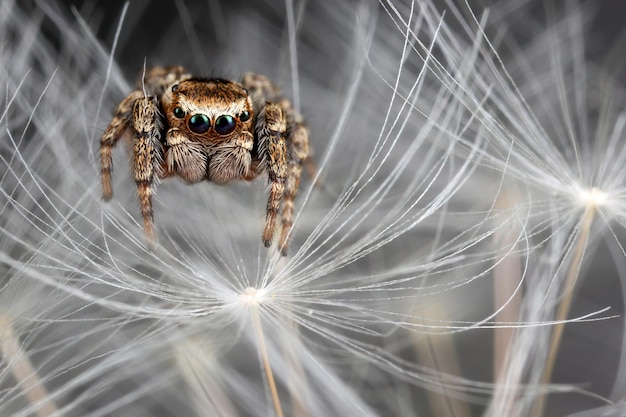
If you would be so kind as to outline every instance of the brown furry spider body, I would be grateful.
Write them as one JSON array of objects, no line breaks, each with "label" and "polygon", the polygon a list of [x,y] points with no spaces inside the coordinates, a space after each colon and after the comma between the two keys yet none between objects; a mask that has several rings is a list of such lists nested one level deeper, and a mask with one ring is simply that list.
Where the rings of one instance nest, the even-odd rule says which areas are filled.
[{"label": "brown furry spider body", "polygon": [[271,246],[279,210],[282,204],[282,230],[279,244],[282,254],[286,254],[291,227],[293,222],[294,200],[298,190],[303,163],[308,157],[308,131],[301,117],[279,91],[266,77],[249,73],[244,75],[241,83],[217,78],[193,78],[183,67],[155,67],[147,71],[134,90],[118,105],[115,115],[100,141],[101,170],[103,198],[108,201],[112,195],[111,175],[112,167],[112,151],[118,140],[128,131],[132,134],[132,170],[137,189],[145,233],[151,246],[156,239],[153,221],[152,195],[155,179],[176,176],[191,184],[206,180],[221,184],[240,179],[249,181],[267,172],[270,185],[265,224],[262,238],[266,247]]}]

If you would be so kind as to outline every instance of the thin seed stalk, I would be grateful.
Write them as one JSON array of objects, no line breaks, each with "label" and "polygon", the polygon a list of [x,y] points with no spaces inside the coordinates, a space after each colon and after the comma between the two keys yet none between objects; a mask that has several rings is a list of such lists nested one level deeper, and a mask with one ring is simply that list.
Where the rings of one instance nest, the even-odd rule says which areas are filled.
[{"label": "thin seed stalk", "polygon": [[[444,333],[436,335],[428,335],[420,336],[414,339],[413,347],[417,352],[420,363],[425,366],[442,375],[461,375],[460,362],[453,335]],[[468,417],[471,415],[469,407],[465,401],[462,401],[454,395],[450,395],[450,390],[444,385],[438,390],[428,390],[428,400],[433,415],[439,416],[462,417]],[[438,304],[435,306],[429,306],[419,310],[423,314],[419,314],[437,320],[445,320],[445,305]]]},{"label": "thin seed stalk", "polygon": [[11,320],[6,317],[0,316],[0,355],[20,387],[24,393],[27,400],[32,406],[38,417],[60,416],[57,406],[51,399],[45,387],[29,359],[27,355],[22,348],[19,341],[14,332]]},{"label": "thin seed stalk", "polygon": [[[573,290],[579,275],[582,260],[596,210],[595,205],[590,205],[585,211],[582,219],[580,232],[571,264],[564,285],[565,291],[565,295],[559,306],[555,317],[555,321],[562,322],[555,325],[553,331],[549,350],[541,382],[542,387],[550,382],[564,329],[564,323],[569,313],[573,297]],[[534,417],[541,417],[544,411],[546,396],[543,392],[536,401],[531,415]]]},{"label": "thin seed stalk", "polygon": [[260,317],[256,308],[252,308],[251,310],[253,325],[255,329],[257,340],[261,358],[274,406],[277,417],[284,417],[273,374],[269,359]]},{"label": "thin seed stalk", "polygon": [[[516,224],[507,219],[505,224],[497,224],[498,229],[494,235],[494,243],[498,249],[497,263],[494,267],[494,305],[502,310],[496,315],[496,322],[513,323],[519,320],[521,312],[522,292],[519,288],[523,273],[520,258],[515,252],[518,236],[520,231]],[[494,411],[510,417],[518,417],[519,413],[515,404],[519,394],[516,388],[521,385],[522,373],[518,367],[507,367],[507,361],[510,355],[517,332],[512,328],[503,327],[495,329],[494,342],[493,377],[496,384]],[[498,210],[510,211],[515,205],[510,192],[505,192],[496,200],[496,206]]]},{"label": "thin seed stalk", "polygon": [[[301,363],[297,358],[293,343],[285,341],[284,345],[289,363],[289,370],[288,377],[290,382],[289,386],[289,390],[291,397],[291,402],[293,411],[292,414],[295,417],[310,417],[310,416],[305,405],[305,399],[304,397],[308,391],[306,388],[302,391],[305,393],[301,395],[297,387],[300,385],[296,381],[296,380],[302,385],[306,387],[307,383],[306,373]],[[293,328],[293,332],[299,337],[298,324],[290,320],[290,323]]]},{"label": "thin seed stalk", "polygon": [[206,353],[206,348],[200,346],[198,341],[191,338],[181,344],[176,352],[176,357],[182,376],[194,395],[195,406],[198,411],[198,415],[212,415],[211,413],[219,415],[225,415],[235,417],[238,415],[234,406],[220,385],[208,369],[207,365],[204,361],[203,358]]}]

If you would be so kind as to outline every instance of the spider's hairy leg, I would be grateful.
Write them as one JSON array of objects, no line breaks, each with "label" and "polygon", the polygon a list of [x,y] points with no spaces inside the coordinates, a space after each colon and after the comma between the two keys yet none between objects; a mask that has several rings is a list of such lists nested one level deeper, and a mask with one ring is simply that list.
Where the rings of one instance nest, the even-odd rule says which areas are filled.
[{"label": "spider's hairy leg", "polygon": [[112,196],[112,185],[111,181],[112,163],[112,153],[113,149],[128,127],[131,119],[131,114],[133,107],[133,103],[143,95],[140,91],[134,91],[125,98],[118,106],[116,110],[115,115],[110,124],[100,139],[101,178],[102,186],[102,196],[104,200],[110,200]]},{"label": "spider's hairy leg", "polygon": [[143,90],[145,86],[146,92],[151,95],[161,96],[169,86],[176,82],[191,78],[192,76],[183,66],[168,66],[166,67],[158,66],[156,67],[148,68],[144,71],[140,72],[137,82],[137,90]]},{"label": "spider's hairy leg", "polygon": [[259,139],[260,147],[265,154],[268,174],[270,183],[270,193],[268,199],[266,213],[266,221],[263,236],[263,241],[265,246],[270,247],[276,225],[276,217],[281,204],[285,188],[285,183],[287,175],[287,151],[285,135],[286,131],[286,120],[285,115],[282,109],[279,105],[267,102],[264,109],[258,116],[257,129],[257,134]]},{"label": "spider's hairy leg", "polygon": [[[242,83],[249,92],[257,111],[262,111],[262,103],[270,102],[274,108],[282,110],[282,119],[287,127],[286,154],[284,158],[285,169],[284,194],[282,218],[282,230],[279,245],[282,256],[286,255],[288,249],[290,232],[293,222],[294,202],[299,186],[303,164],[307,169],[311,177],[315,177],[316,166],[309,150],[309,133],[301,114],[295,109],[290,101],[281,94],[280,89],[265,76],[252,73],[245,73],[242,78]],[[271,238],[274,228],[275,214],[272,210],[278,210],[279,202],[271,208],[272,197],[268,203],[266,227],[264,235],[264,241],[267,247],[272,242],[267,240],[266,235]],[[271,164],[283,164],[271,161],[272,149],[266,149],[268,169],[270,173],[270,180],[274,183],[271,178]],[[264,111],[268,112],[268,103]]]},{"label": "spider's hairy leg", "polygon": [[288,160],[287,174],[283,205],[282,218],[282,229],[279,247],[283,256],[287,254],[291,229],[293,224],[294,201],[298,191],[303,164],[309,158],[309,131],[303,123],[296,123],[292,127],[287,140],[289,157]]},{"label": "spider's hairy leg", "polygon": [[133,172],[139,199],[141,214],[143,218],[144,230],[148,241],[148,245],[151,246],[157,241],[153,223],[152,194],[152,187],[155,174],[155,168],[161,166],[161,153],[160,134],[162,128],[158,106],[154,97],[143,97],[136,100],[133,106],[132,115],[134,135],[133,144]]},{"label": "spider's hairy leg", "polygon": [[277,102],[282,100],[280,89],[269,80],[266,76],[249,72],[243,73],[242,81],[242,85],[248,90],[253,102],[258,106],[266,101]]}]

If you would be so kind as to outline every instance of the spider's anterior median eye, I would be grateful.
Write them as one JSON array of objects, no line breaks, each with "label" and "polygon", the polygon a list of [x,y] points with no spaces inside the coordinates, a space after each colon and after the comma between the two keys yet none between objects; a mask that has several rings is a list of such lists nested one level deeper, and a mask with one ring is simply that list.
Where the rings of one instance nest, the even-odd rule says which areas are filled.
[{"label": "spider's anterior median eye", "polygon": [[189,127],[192,132],[200,134],[206,132],[210,127],[210,121],[207,115],[201,114],[194,114],[189,120]]},{"label": "spider's anterior median eye", "polygon": [[185,114],[184,110],[180,107],[176,107],[174,110],[174,116],[178,118],[182,118],[186,115]]},{"label": "spider's anterior median eye", "polygon": [[244,110],[239,116],[240,120],[243,122],[244,122],[250,119],[250,114],[249,112]]},{"label": "spider's anterior median eye", "polygon": [[221,115],[216,119],[214,128],[217,133],[221,135],[226,135],[230,133],[235,129],[236,125],[235,120],[232,116],[228,115]]}]

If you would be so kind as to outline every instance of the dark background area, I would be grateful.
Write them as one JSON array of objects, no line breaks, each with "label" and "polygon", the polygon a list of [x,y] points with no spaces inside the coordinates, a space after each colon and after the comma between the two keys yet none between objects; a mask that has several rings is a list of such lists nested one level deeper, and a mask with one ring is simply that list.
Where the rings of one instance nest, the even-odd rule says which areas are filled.
[{"label": "dark background area", "polygon": [[[201,36],[210,35],[209,31],[213,28],[211,15],[230,13],[239,10],[267,15],[284,13],[284,2],[276,1],[276,10],[268,10],[266,3],[244,0],[193,1],[183,0],[167,0],[158,2],[151,0],[131,0],[120,39],[123,49],[119,51],[118,60],[122,62],[132,61],[134,69],[141,64],[146,53],[145,49],[146,45],[153,45],[169,33],[170,29],[180,23],[181,7],[206,12],[207,25],[195,25],[193,29]],[[591,56],[600,59],[606,58],[606,52],[613,44],[622,43],[626,36],[624,17],[626,13],[626,2],[613,0],[595,0],[579,3],[589,7],[591,18],[589,52]],[[59,0],[58,3],[66,8],[61,13],[69,13],[72,7],[88,22],[98,37],[107,47],[112,44],[117,23],[125,1],[121,0],[109,0],[105,3],[92,0]],[[548,13],[546,5],[560,7],[572,2],[562,0],[558,1],[530,0],[526,2],[532,13],[543,21]],[[505,0],[469,0],[470,5],[476,12]],[[315,7],[316,0],[307,2],[307,7]],[[222,47],[227,48],[227,39],[222,39]],[[350,0],[346,3],[356,4],[360,0]],[[524,2],[520,0],[513,3],[516,7]],[[192,16],[196,22],[204,17]],[[463,5],[461,0],[451,0]],[[532,37],[532,32],[525,35]]]}]

